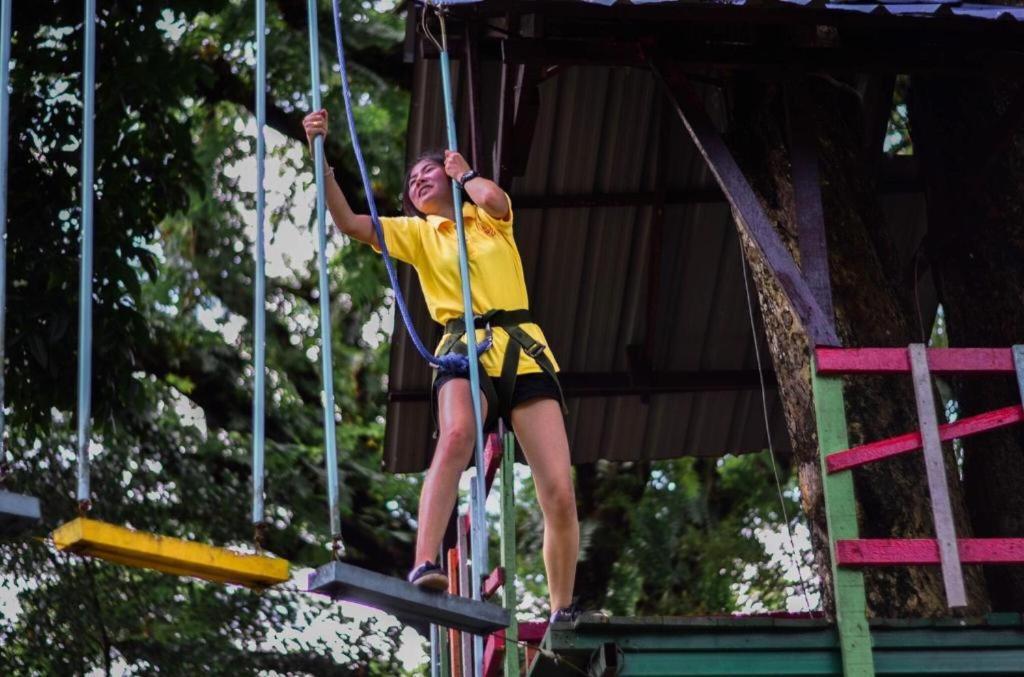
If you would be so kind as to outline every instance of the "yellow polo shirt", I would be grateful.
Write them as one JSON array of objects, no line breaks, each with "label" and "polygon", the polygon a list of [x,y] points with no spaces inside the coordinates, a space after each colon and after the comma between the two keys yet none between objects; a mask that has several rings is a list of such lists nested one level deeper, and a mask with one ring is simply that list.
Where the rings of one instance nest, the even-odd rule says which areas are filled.
[{"label": "yellow polo shirt", "polygon": [[[389,253],[394,257],[413,266],[417,272],[429,312],[433,320],[443,325],[449,320],[463,317],[463,306],[458,259],[458,247],[455,223],[445,217],[429,215],[425,217],[384,217],[380,219]],[[472,204],[464,204],[463,209],[474,313],[479,315],[493,309],[513,310],[529,308],[529,304],[522,263],[513,235],[513,218],[511,206],[506,220],[497,220]],[[499,378],[509,337],[503,329],[494,328],[492,347],[481,356],[481,362],[487,374]],[[517,374],[537,373],[542,371],[533,359],[521,353]],[[539,326],[533,323],[521,325],[525,332],[547,347],[547,342]],[[550,349],[546,347],[545,352],[557,371],[558,366]],[[477,330],[477,342],[484,340],[484,330]]]}]

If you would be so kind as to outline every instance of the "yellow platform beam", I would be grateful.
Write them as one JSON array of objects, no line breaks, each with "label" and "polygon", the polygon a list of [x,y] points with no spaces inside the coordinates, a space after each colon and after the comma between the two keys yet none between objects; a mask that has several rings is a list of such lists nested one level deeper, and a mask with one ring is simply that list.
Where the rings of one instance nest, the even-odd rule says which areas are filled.
[{"label": "yellow platform beam", "polygon": [[216,582],[235,584],[258,589],[270,586],[289,580],[289,564],[287,560],[269,556],[240,554],[227,549],[138,531],[86,518],[77,518],[57,528],[51,533],[57,549],[134,567],[150,569],[181,576],[195,577]]}]

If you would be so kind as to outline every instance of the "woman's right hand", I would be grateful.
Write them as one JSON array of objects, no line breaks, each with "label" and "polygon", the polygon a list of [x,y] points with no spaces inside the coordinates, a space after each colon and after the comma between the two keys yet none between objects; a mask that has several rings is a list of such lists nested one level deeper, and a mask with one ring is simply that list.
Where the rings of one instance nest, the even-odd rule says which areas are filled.
[{"label": "woman's right hand", "polygon": [[303,125],[311,152],[312,152],[314,140],[317,136],[322,136],[326,139],[328,131],[328,114],[326,108],[319,111],[311,112],[303,118]]}]

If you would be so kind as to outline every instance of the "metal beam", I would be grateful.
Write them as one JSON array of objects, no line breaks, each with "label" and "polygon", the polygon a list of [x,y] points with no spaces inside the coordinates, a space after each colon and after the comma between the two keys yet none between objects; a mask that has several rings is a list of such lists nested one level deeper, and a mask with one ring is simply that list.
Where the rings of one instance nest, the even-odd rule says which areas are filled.
[{"label": "metal beam", "polygon": [[830,327],[832,332],[836,333],[835,318],[832,300],[825,223],[821,192],[821,184],[815,135],[815,124],[805,107],[806,101],[796,88],[797,83],[791,82],[786,85],[787,124],[789,128],[791,169],[800,256],[800,267],[804,279]]},{"label": "metal beam", "polygon": [[739,216],[752,240],[783,290],[813,344],[818,345],[840,345],[831,323],[816,301],[812,292],[762,207],[759,200],[705,110],[704,106],[685,77],[677,74],[671,87],[652,63],[651,68],[677,113],[729,202],[735,214]]},{"label": "metal beam", "polygon": [[0,489],[0,536],[7,537],[16,536],[30,529],[41,521],[40,502],[38,498],[6,491]]},{"label": "metal beam", "polygon": [[[654,372],[641,380],[629,372],[565,372],[558,374],[566,398],[645,396],[696,393],[756,390],[760,388],[757,370],[708,370],[703,371],[669,372]],[[389,401],[394,402],[427,401],[429,393],[428,387],[402,390],[390,390]],[[765,372],[766,386],[773,389],[777,385],[774,372]]]}]

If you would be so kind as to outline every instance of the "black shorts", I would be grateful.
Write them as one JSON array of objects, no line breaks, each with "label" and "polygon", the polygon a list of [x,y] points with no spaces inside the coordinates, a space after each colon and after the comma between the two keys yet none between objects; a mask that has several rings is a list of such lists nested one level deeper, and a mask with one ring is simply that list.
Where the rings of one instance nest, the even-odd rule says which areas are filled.
[{"label": "black shorts", "polygon": [[[543,372],[517,375],[510,403],[505,407],[500,407],[499,403],[488,401],[488,414],[484,426],[484,433],[494,432],[497,426],[500,410],[504,408],[510,411],[525,402],[535,399],[552,399],[561,404],[560,391],[558,385],[548,373]],[[454,379],[469,379],[468,375],[442,374],[435,379],[432,392],[432,407],[434,412],[438,412],[438,394],[442,385]],[[511,421],[505,421],[507,427],[512,430]]]}]

